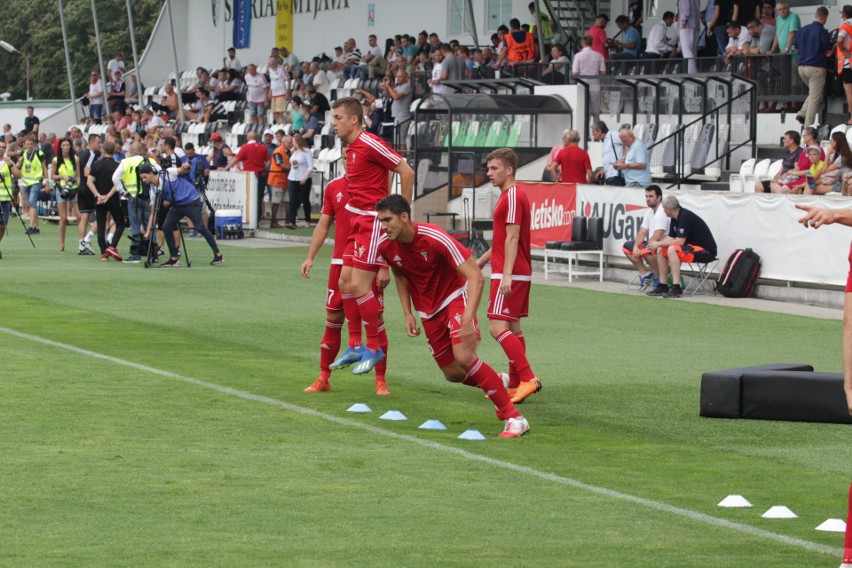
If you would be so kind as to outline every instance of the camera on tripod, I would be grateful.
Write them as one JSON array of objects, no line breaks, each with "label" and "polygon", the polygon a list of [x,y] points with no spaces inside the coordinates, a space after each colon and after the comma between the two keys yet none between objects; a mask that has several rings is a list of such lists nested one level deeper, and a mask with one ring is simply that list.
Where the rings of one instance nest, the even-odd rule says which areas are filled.
[{"label": "camera on tripod", "polygon": [[166,170],[172,167],[177,167],[178,163],[175,163],[176,155],[171,156],[166,154],[160,154],[157,159],[159,165],[162,170]]}]

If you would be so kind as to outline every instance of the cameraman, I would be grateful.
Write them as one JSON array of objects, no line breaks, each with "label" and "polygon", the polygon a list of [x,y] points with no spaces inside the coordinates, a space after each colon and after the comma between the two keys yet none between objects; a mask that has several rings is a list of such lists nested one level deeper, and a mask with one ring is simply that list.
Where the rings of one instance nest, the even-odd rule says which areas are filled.
[{"label": "cameraman", "polygon": [[143,164],[137,170],[143,183],[150,184],[155,191],[162,191],[162,198],[163,206],[169,206],[169,210],[164,222],[163,230],[170,255],[169,260],[161,266],[165,268],[179,267],[179,260],[174,235],[181,219],[187,217],[204,237],[214,254],[211,265],[218,265],[223,263],[223,257],[212,234],[201,221],[202,202],[199,192],[193,184],[183,176],[189,172],[190,167],[189,163],[185,163],[179,168],[169,168],[161,176],[150,164]]},{"label": "cameraman", "polygon": [[[0,242],[5,234],[12,205],[13,194],[16,184],[16,180],[22,178],[22,173],[14,162],[6,156],[7,143],[0,138]],[[2,259],[2,252],[0,252],[0,259]]]},{"label": "cameraman", "polygon": [[[161,147],[161,151],[157,159],[160,169],[176,168],[180,167],[184,160],[181,155],[185,155],[181,148],[180,151],[175,138],[171,136],[167,136],[162,139]],[[162,230],[168,212],[169,204],[163,202],[157,211],[156,226],[158,228],[157,235],[158,257],[162,255],[163,246],[165,241]],[[177,231],[173,237],[179,238]]]},{"label": "cameraman", "polygon": [[[192,143],[188,143],[184,146],[185,156],[182,163],[189,163],[189,172],[185,175],[199,191],[202,195],[206,192],[211,167],[206,157],[196,154],[195,147]],[[206,227],[208,218],[208,212],[206,208],[202,208],[202,219]],[[191,227],[189,234],[190,237],[195,236],[196,232],[196,227]]]}]

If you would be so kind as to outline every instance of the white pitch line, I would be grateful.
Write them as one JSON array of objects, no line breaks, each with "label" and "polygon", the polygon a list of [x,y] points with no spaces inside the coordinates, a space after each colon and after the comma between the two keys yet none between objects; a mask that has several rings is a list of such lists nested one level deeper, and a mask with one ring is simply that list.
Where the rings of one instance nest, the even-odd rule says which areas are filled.
[{"label": "white pitch line", "polygon": [[555,474],[477,454],[469,451],[348,419],[339,417],[271,398],[208,382],[107,355],[80,348],[75,346],[20,332],[0,326],[0,332],[13,336],[157,375],[181,381],[242,399],[279,407],[296,413],[363,430],[382,436],[404,441],[515,472],[532,476],[562,485],[629,502],[682,517],[807,550],[837,557],[842,555],[842,549],[780,534],[683,508],[590,484]]}]

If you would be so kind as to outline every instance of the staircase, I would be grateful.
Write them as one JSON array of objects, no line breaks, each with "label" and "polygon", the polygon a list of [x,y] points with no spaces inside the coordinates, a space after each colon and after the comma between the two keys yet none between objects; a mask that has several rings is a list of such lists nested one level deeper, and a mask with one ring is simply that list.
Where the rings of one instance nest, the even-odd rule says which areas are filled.
[{"label": "staircase", "polygon": [[569,39],[569,52],[580,51],[580,39],[594,22],[599,10],[609,11],[609,0],[552,0],[543,0],[544,5],[556,23],[561,34]]}]

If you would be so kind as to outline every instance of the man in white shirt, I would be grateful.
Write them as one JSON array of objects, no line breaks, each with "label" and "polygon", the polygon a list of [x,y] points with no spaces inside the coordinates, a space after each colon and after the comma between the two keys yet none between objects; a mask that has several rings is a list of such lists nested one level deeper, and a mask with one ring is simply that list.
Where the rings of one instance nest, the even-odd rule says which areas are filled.
[{"label": "man in white shirt", "polygon": [[[598,52],[592,49],[593,38],[587,34],[581,39],[582,49],[574,56],[572,64],[572,74],[576,76],[583,76],[585,77],[606,74],[606,69],[604,56]],[[598,80],[594,79],[584,79],[587,83],[589,87],[589,95],[590,99],[589,110],[593,118],[597,119],[600,113],[601,103],[600,98],[600,84]]]},{"label": "man in white shirt", "polygon": [[282,124],[284,121],[284,114],[287,109],[287,99],[289,88],[289,76],[283,65],[279,65],[276,59],[269,57],[268,62],[269,85],[271,102],[270,107],[273,113],[275,124]]},{"label": "man in white shirt", "polygon": [[265,124],[266,120],[266,103],[268,95],[268,85],[264,75],[257,72],[257,67],[253,64],[249,64],[244,79],[247,89],[247,101],[252,124]]},{"label": "man in white shirt", "polygon": [[317,92],[321,93],[327,97],[329,96],[330,84],[329,78],[326,72],[322,70],[318,62],[315,61],[310,63],[309,70],[312,77],[312,85],[316,88]]},{"label": "man in white shirt", "polygon": [[[647,46],[643,58],[646,59],[655,59],[668,58],[675,54],[677,41],[673,40],[668,37],[668,30],[673,26],[675,15],[670,10],[663,14],[662,20],[652,27],[647,40]],[[661,73],[662,65],[655,62],[648,65],[647,72],[654,73]]]},{"label": "man in white shirt", "polygon": [[116,71],[121,71],[122,75],[125,75],[126,67],[123,58],[123,52],[117,52],[114,58],[109,61],[107,65],[108,73],[108,77],[114,77]]},{"label": "man in white shirt", "polygon": [[607,125],[602,121],[594,121],[591,126],[591,134],[593,139],[602,143],[602,169],[595,174],[595,178],[605,185],[620,186],[625,186],[624,178],[614,166],[624,153],[623,145],[617,132],[613,131],[609,131]]},{"label": "man in white shirt", "polygon": [[223,67],[228,70],[232,69],[238,72],[242,67],[241,63],[236,57],[236,51],[234,47],[230,47],[227,51],[227,57],[223,59]]},{"label": "man in white shirt", "polygon": [[726,59],[726,63],[730,62],[730,58],[744,54],[751,44],[751,37],[747,29],[742,27],[738,22],[730,22],[727,27],[729,40],[725,51]]},{"label": "man in white shirt", "polygon": [[645,188],[645,200],[648,207],[635,240],[626,242],[622,249],[628,259],[639,272],[639,282],[640,290],[645,289],[652,283],[654,288],[660,283],[656,258],[656,253],[649,248],[649,243],[657,243],[668,236],[670,220],[661,206],[662,198],[662,191],[658,185],[652,184]]},{"label": "man in white shirt", "polygon": [[369,47],[363,54],[359,65],[360,69],[359,73],[362,81],[366,81],[368,77],[368,73],[367,68],[371,61],[375,63],[374,59],[383,58],[382,48],[378,46],[376,36],[371,34],[368,38]]}]

